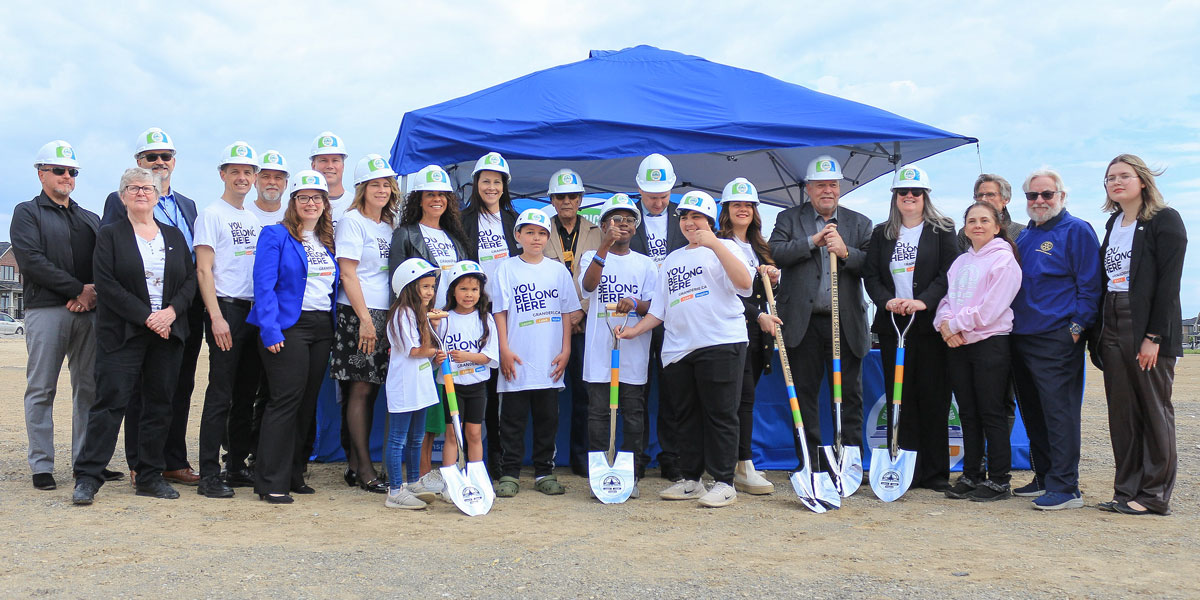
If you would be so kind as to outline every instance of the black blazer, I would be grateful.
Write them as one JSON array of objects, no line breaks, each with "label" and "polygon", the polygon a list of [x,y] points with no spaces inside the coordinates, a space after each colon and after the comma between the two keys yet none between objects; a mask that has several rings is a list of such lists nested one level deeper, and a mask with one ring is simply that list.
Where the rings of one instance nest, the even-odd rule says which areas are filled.
[{"label": "black blazer", "polygon": [[[394,274],[401,263],[409,258],[418,257],[423,258],[436,267],[437,263],[426,245],[418,222],[407,225],[400,225],[393,231],[389,254],[389,273]],[[469,256],[466,244],[449,231],[443,230],[454,246],[457,255],[462,259]]]},{"label": "black blazer", "polygon": [[[1182,349],[1180,287],[1187,239],[1184,223],[1176,210],[1168,207],[1162,209],[1149,221],[1138,221],[1134,232],[1129,281],[1129,297],[1131,306],[1133,330],[1139,337],[1151,333],[1163,336],[1159,351],[1160,356],[1182,357]],[[1106,293],[1108,283],[1103,263],[1111,232],[1117,220],[1124,214],[1119,210],[1107,220],[1105,238],[1100,248],[1101,266],[1100,273]]]},{"label": "black blazer", "polygon": [[[953,228],[947,231],[938,231],[926,222],[922,229],[913,277],[913,298],[925,302],[927,309],[915,314],[915,320],[908,335],[941,335],[933,328],[932,321],[938,305],[948,290],[947,271],[960,253],[957,236]],[[887,302],[896,297],[895,285],[889,269],[890,258],[896,246],[896,240],[890,240],[885,237],[886,224],[881,224],[874,229],[868,249],[863,278],[866,289],[877,309],[871,330],[880,336],[897,337],[889,312],[884,307]],[[898,318],[897,322],[903,331],[908,322]]]},{"label": "black blazer", "polygon": [[[469,260],[479,263],[478,240],[479,230],[477,213],[469,211],[463,214],[462,218],[465,237],[466,255]],[[501,210],[500,214],[502,227],[507,245],[509,249],[509,257],[521,255],[523,250],[515,239],[514,229],[518,215],[513,211]]]},{"label": "black blazer", "polygon": [[[115,191],[110,193],[106,199],[100,223],[101,226],[118,222],[126,219],[126,209],[119,196],[119,192]],[[194,234],[194,227],[198,212],[195,202],[177,191],[172,190],[176,202],[190,232]]]},{"label": "black blazer", "polygon": [[[807,330],[820,277],[822,254],[820,249],[809,249],[809,239],[816,233],[815,210],[809,201],[802,205],[790,208],[779,214],[769,242],[773,259],[783,272],[777,302],[784,329],[785,343],[790,347],[800,345]],[[861,274],[871,233],[871,222],[865,215],[840,206],[837,210],[838,230],[848,249],[848,259],[839,262],[839,305],[843,346],[859,358],[866,356],[871,344],[866,323],[866,305],[863,297]]]},{"label": "black blazer", "polygon": [[[670,202],[665,210],[668,221],[666,230],[667,238],[667,244],[666,253],[669,254],[677,249],[689,245],[679,226],[679,217],[676,211],[678,204],[674,202]],[[649,256],[647,246],[648,242],[644,219],[645,212],[640,201],[637,205],[642,217],[630,242],[630,248],[634,251]]]},{"label": "black blazer", "polygon": [[[110,352],[121,348],[130,338],[150,331],[144,323],[151,313],[142,260],[132,225],[127,218],[100,228],[94,256],[95,284],[98,298],[96,323],[98,344],[101,350]],[[166,254],[165,261],[163,303],[175,311],[176,318],[172,325],[171,336],[183,341],[189,335],[189,328],[186,313],[196,293],[196,271],[185,238],[179,230],[156,220],[164,239]]]}]

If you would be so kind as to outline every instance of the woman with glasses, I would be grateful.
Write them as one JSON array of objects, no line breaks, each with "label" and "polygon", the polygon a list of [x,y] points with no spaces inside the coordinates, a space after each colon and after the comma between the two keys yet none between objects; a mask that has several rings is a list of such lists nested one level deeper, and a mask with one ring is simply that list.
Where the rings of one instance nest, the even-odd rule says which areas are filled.
[{"label": "woman with glasses", "polygon": [[[905,371],[915,374],[903,386],[903,408],[898,435],[899,447],[917,452],[917,463],[912,481],[914,486],[944,492],[949,489],[949,458],[948,417],[951,400],[946,370],[947,347],[933,327],[933,315],[947,290],[947,271],[960,253],[953,221],[940,213],[931,202],[929,177],[923,169],[909,165],[899,169],[894,176],[888,221],[876,227],[872,234],[864,267],[864,286],[877,308],[872,330],[879,336],[886,390],[892,394],[898,337],[893,320],[901,331],[908,330],[905,340]],[[890,439],[892,399],[887,401]]]},{"label": "woman with glasses", "polygon": [[1180,285],[1188,236],[1179,213],[1166,205],[1155,183],[1156,174],[1138,156],[1123,154],[1110,161],[1104,181],[1106,196],[1104,211],[1113,213],[1106,225],[1106,235],[1100,249],[1104,280],[1099,351],[1103,364],[1110,432],[1116,467],[1113,501],[1099,503],[1099,509],[1132,515],[1167,514],[1176,476],[1177,463],[1174,410],[1171,400],[1176,359],[1182,355]]},{"label": "woman with glasses", "polygon": [[315,415],[316,401],[330,356],[334,330],[334,300],[336,296],[339,270],[334,257],[334,233],[325,177],[315,171],[303,170],[292,176],[289,186],[289,203],[281,223],[264,227],[259,234],[254,271],[255,302],[247,321],[260,328],[260,351],[270,394],[263,415],[255,468],[255,490],[261,499],[273,504],[288,504],[294,501],[289,492],[312,495],[316,491],[304,482],[304,470],[308,458],[306,437]]}]

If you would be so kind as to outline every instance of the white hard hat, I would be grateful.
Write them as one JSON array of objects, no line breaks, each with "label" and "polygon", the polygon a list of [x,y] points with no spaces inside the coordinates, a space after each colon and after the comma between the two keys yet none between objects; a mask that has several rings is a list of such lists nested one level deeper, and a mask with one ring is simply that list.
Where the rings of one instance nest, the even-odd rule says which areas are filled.
[{"label": "white hard hat", "polygon": [[616,193],[601,205],[600,219],[602,223],[607,214],[615,210],[623,210],[632,211],[636,217],[635,227],[641,223],[641,212],[638,207],[630,197],[623,193]]},{"label": "white hard hat", "polygon": [[907,165],[902,167],[895,172],[891,188],[893,190],[904,188],[918,188],[931,192],[932,188],[927,173],[921,168],[911,165]]},{"label": "white hard hat", "polygon": [[319,172],[312,170],[303,170],[291,176],[286,194],[289,199],[295,192],[303,190],[318,190],[328,193],[327,183],[325,177]]},{"label": "white hard hat", "polygon": [[659,193],[666,192],[672,189],[677,179],[671,162],[663,155],[655,153],[649,155],[641,161],[635,180],[638,187],[641,191],[651,193]]},{"label": "white hard hat", "polygon": [[548,232],[550,231],[550,217],[545,213],[539,209],[535,208],[530,208],[522,212],[518,217],[514,226],[514,234],[519,231],[522,225],[529,224],[540,226]]},{"label": "white hard hat", "polygon": [[262,153],[258,165],[260,171],[267,170],[271,170],[280,171],[286,174],[288,171],[287,161],[281,153],[273,149]]},{"label": "white hard hat", "polygon": [[161,129],[157,127],[153,127],[148,129],[140,134],[135,152],[135,158],[143,152],[158,150],[168,150],[174,152],[176,149],[170,137]]},{"label": "white hard hat", "polygon": [[708,193],[701,191],[691,191],[684,195],[677,206],[676,213],[682,215],[683,211],[687,210],[699,212],[707,216],[715,221],[718,213],[716,201]]},{"label": "white hard hat", "polygon": [[313,140],[310,151],[310,159],[320,155],[339,155],[348,156],[348,153],[341,138],[332,132],[326,131],[320,134]]},{"label": "white hard hat", "polygon": [[416,192],[425,191],[439,191],[452,192],[453,188],[448,173],[440,167],[435,165],[428,165],[412,176],[410,191]]},{"label": "white hard hat", "polygon": [[721,197],[721,203],[732,202],[747,202],[756,204],[760,203],[757,190],[754,185],[744,178],[740,177],[728,182],[723,190]]},{"label": "white hard hat", "polygon": [[491,152],[478,159],[472,172],[472,178],[481,171],[488,170],[498,172],[503,174],[506,182],[508,181],[511,175],[508,163],[503,156],[496,152]]},{"label": "white hard hat", "polygon": [[583,193],[584,191],[582,180],[578,174],[570,169],[565,168],[557,171],[550,178],[548,195],[574,193]]},{"label": "white hard hat", "polygon": [[395,178],[397,175],[384,158],[378,154],[368,154],[358,161],[354,173],[354,185],[358,185],[365,182],[375,179],[386,178]]},{"label": "white hard hat", "polygon": [[407,285],[426,276],[432,275],[435,276],[439,273],[439,268],[431,264],[422,258],[414,257],[406,260],[400,264],[392,275],[391,281],[393,292],[398,296]]},{"label": "white hard hat", "polygon": [[47,143],[40,148],[36,156],[34,166],[45,165],[50,165],[75,168],[79,168],[75,153],[72,146],[68,142],[61,140],[56,140]]},{"label": "white hard hat", "polygon": [[826,155],[821,155],[811,161],[808,165],[805,177],[805,181],[838,180],[843,179],[842,170],[840,164],[832,156]]},{"label": "white hard hat", "polygon": [[257,171],[258,167],[255,150],[245,142],[241,141],[236,141],[224,149],[221,161],[220,166],[231,164],[239,164],[253,166]]},{"label": "white hard hat", "polygon": [[486,284],[487,278],[486,274],[478,263],[468,260],[463,260],[457,262],[448,269],[449,279],[448,288],[452,288],[456,280],[467,275],[477,275],[481,280],[481,282]]}]

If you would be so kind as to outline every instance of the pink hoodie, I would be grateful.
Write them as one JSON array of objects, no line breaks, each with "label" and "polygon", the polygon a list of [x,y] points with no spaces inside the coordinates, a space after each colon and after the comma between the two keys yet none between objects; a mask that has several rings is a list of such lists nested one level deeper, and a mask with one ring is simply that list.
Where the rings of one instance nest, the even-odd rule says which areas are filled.
[{"label": "pink hoodie", "polygon": [[940,330],[942,322],[948,322],[950,331],[956,333],[961,332],[966,343],[974,343],[998,334],[1009,334],[1013,328],[1013,312],[1010,307],[1021,285],[1022,271],[1008,242],[996,237],[977,252],[971,247],[954,261],[948,272],[948,291],[939,304],[933,322],[934,328]]}]

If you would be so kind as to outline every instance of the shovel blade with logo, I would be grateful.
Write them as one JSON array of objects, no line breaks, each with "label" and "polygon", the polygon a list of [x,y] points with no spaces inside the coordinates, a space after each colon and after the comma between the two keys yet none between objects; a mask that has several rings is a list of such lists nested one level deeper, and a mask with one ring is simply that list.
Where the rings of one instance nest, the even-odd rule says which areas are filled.
[{"label": "shovel blade with logo", "polygon": [[[619,400],[620,339],[614,334],[611,355],[611,369],[609,403],[610,419],[609,443],[607,452],[595,451],[588,453],[589,473],[589,483],[595,497],[605,504],[623,503],[629,498],[636,483],[633,456],[631,452],[619,452],[615,451],[616,423]],[[625,318],[623,325],[628,323],[629,313],[616,313],[616,303],[610,303],[605,306],[607,323],[609,317]],[[610,323],[610,331],[614,331]]]},{"label": "shovel blade with logo", "polygon": [[481,461],[467,463],[465,472],[460,470],[457,465],[444,466],[440,469],[445,485],[445,495],[465,514],[471,516],[478,516],[487,514],[490,510],[495,499],[495,493],[485,466]]},{"label": "shovel blade with logo", "polygon": [[896,323],[894,312],[891,318],[898,337],[893,393],[893,410],[891,422],[891,432],[889,448],[872,448],[870,476],[870,484],[873,491],[882,501],[891,502],[899,498],[908,490],[914,475],[916,463],[916,452],[900,449],[898,445],[898,438],[904,375],[905,347],[905,336],[915,318],[911,318],[905,329],[901,331]]}]

